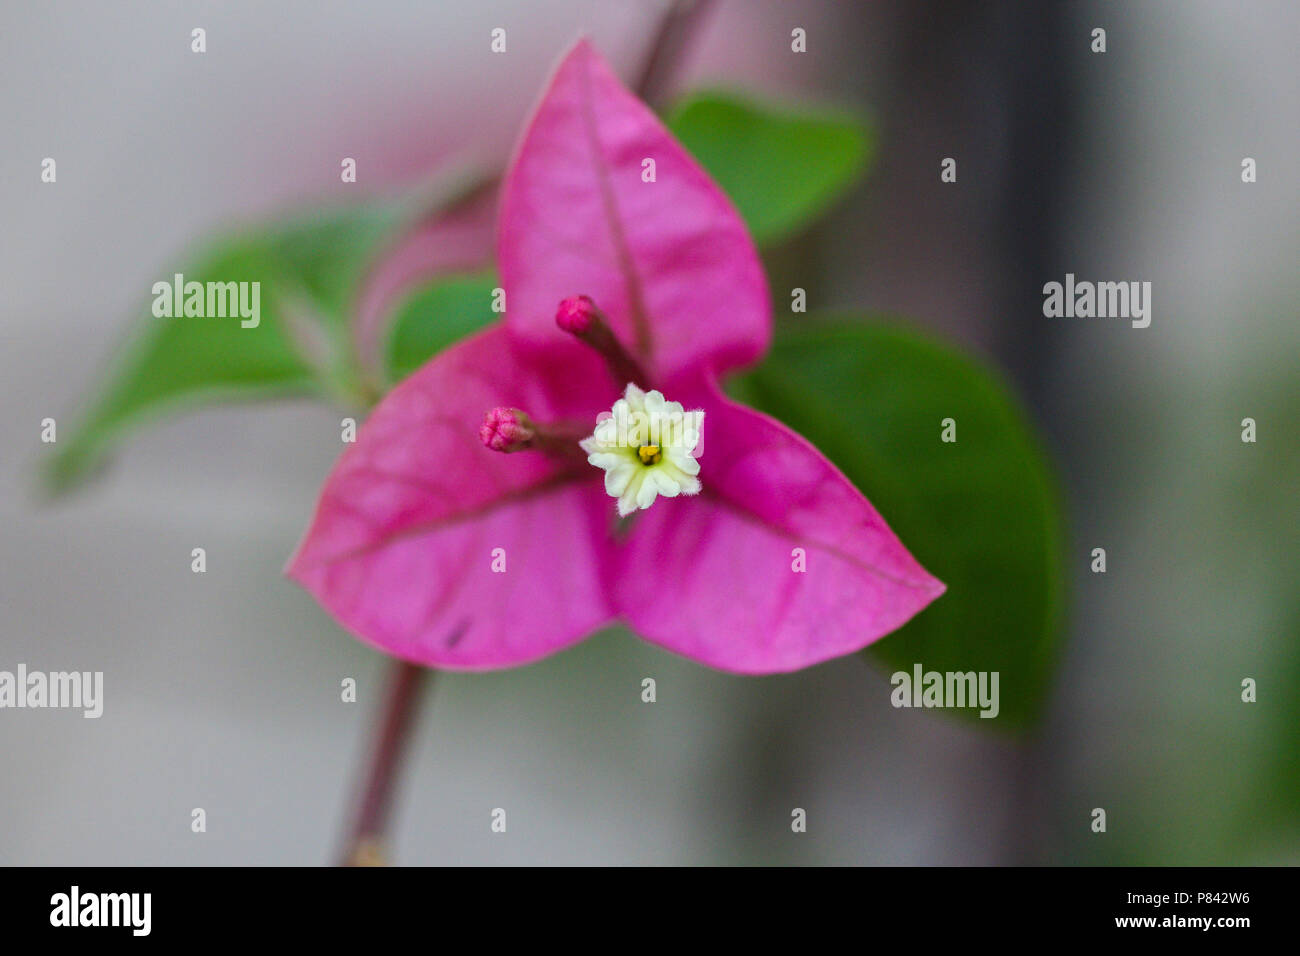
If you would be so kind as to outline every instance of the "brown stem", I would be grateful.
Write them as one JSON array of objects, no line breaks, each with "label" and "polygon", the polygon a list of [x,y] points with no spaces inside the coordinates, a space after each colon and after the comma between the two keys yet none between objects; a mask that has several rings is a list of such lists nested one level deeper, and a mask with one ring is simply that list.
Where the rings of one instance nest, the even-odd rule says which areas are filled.
[{"label": "brown stem", "polygon": [[672,73],[680,62],[681,56],[688,43],[698,32],[697,27],[713,4],[713,0],[675,0],[669,7],[661,22],[657,33],[633,88],[642,99],[654,106],[659,106],[668,91]]},{"label": "brown stem", "polygon": [[[383,706],[381,723],[377,729],[359,806],[342,855],[341,864],[347,866],[384,865],[383,847],[394,787],[413,724],[426,674],[432,680],[432,672],[403,661],[394,661],[390,666],[387,695]],[[667,90],[671,73],[701,17],[712,5],[712,0],[676,0],[667,11],[634,88],[643,99],[655,106]]]},{"label": "brown stem", "polygon": [[384,841],[395,782],[414,723],[423,684],[433,673],[417,665],[402,661],[393,661],[390,666],[382,716],[373,741],[369,766],[355,819],[342,855],[341,864],[347,866],[385,865]]}]

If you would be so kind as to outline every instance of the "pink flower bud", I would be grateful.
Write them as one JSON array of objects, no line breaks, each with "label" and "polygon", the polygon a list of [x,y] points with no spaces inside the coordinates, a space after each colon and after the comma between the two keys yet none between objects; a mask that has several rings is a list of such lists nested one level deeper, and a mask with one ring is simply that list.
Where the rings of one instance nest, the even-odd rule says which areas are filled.
[{"label": "pink flower bud", "polygon": [[585,295],[577,295],[565,299],[559,303],[556,315],[556,323],[563,330],[579,336],[587,332],[597,320],[597,310],[592,299]]},{"label": "pink flower bud", "polygon": [[498,407],[488,412],[479,432],[483,444],[494,451],[507,452],[519,451],[530,447],[537,432],[527,415],[518,409]]},{"label": "pink flower bud", "polygon": [[647,377],[639,363],[620,342],[592,298],[586,295],[576,295],[563,300],[557,308],[556,323],[559,328],[570,333],[603,356],[617,385],[621,388],[630,382],[647,384]]}]

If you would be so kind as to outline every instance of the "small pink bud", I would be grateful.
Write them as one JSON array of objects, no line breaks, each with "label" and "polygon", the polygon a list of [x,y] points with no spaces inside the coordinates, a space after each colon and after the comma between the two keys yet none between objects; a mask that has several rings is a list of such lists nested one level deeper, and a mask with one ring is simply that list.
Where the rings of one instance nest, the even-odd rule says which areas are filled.
[{"label": "small pink bud", "polygon": [[557,309],[556,322],[559,328],[571,334],[603,356],[616,382],[620,388],[631,382],[648,385],[646,375],[637,361],[620,342],[592,298],[586,295],[575,295],[561,301]]},{"label": "small pink bud", "polygon": [[483,444],[490,449],[501,452],[510,452],[522,450],[531,447],[536,431],[527,415],[518,409],[498,407],[488,412],[479,432]]},{"label": "small pink bud", "polygon": [[589,331],[597,318],[597,311],[593,301],[588,295],[577,295],[565,299],[559,303],[556,315],[556,323],[562,330],[577,335],[581,335]]}]

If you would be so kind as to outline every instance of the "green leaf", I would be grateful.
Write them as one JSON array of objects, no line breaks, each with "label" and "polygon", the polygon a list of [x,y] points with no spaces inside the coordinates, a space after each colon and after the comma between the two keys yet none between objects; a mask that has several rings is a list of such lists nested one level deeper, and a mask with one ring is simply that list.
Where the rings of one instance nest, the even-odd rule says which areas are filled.
[{"label": "green leaf", "polygon": [[666,124],[734,201],[759,246],[783,240],[811,223],[856,182],[866,167],[872,144],[868,129],[854,118],[834,114],[781,111],[731,94],[715,92],[692,95],[673,109]]},{"label": "green leaf", "polygon": [[219,239],[183,269],[169,270],[156,279],[170,284],[178,271],[186,282],[259,282],[259,320],[255,327],[242,327],[240,317],[155,317],[149,303],[144,305],[134,333],[67,442],[61,441],[45,475],[50,490],[65,491],[92,472],[112,447],[130,430],[175,408],[215,401],[287,394],[350,394],[356,389],[346,328],[352,300],[371,254],[396,221],[397,211],[391,206],[368,205],[324,212],[309,219]]},{"label": "green leaf", "polygon": [[500,283],[494,270],[477,273],[439,277],[412,292],[396,309],[387,346],[387,364],[390,381],[397,381],[409,375],[436,354],[455,342],[501,318],[492,308],[493,291]]},{"label": "green leaf", "polygon": [[[868,652],[892,670],[910,670],[918,662],[927,671],[998,671],[1001,713],[996,720],[978,720],[975,710],[950,711],[985,725],[1024,727],[1040,713],[1054,670],[1063,600],[1062,525],[1054,482],[1046,458],[1014,396],[995,374],[970,358],[902,326],[837,318],[821,322],[802,318],[798,328],[780,331],[766,364],[735,383],[732,393],[787,423],[817,445],[864,492],[920,563],[948,585],[947,592],[900,630],[876,643]],[[948,417],[956,421],[956,443],[941,442],[941,422]]]}]

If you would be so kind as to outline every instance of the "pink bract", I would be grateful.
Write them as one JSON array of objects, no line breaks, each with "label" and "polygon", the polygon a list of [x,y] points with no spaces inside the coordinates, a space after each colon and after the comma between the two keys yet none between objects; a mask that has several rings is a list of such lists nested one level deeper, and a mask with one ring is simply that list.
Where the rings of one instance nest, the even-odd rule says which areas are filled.
[{"label": "pink bract", "polygon": [[[444,669],[481,670],[525,664],[571,645],[618,619],[649,641],[713,667],[746,674],[789,671],[855,651],[905,623],[945,589],[912,557],[861,493],[813,445],[778,422],[724,397],[717,376],[762,358],[771,336],[770,298],[757,251],[730,201],[644,104],[626,90],[591,46],[583,40],[564,58],[528,126],[503,186],[497,252],[507,306],[507,319],[434,357],[381,401],[328,477],[309,529],[287,569],[341,624],[364,640],[397,657]],[[599,468],[531,452],[495,454],[478,437],[487,410],[501,407],[523,409],[533,421],[575,423],[589,430],[622,391],[597,353],[556,327],[556,303],[580,293],[595,300],[620,341],[670,399],[706,411],[701,495],[660,500],[620,529]],[[803,549],[806,572],[794,571],[796,549]]]}]

